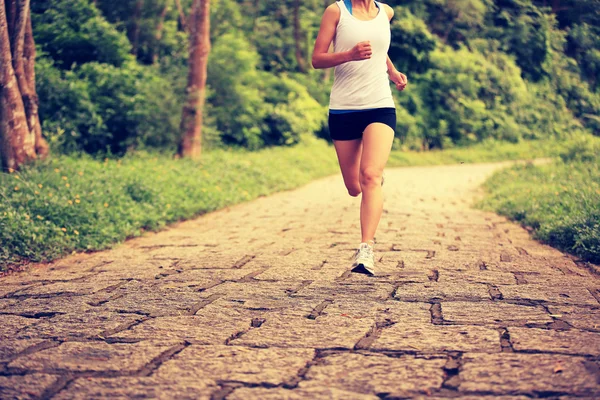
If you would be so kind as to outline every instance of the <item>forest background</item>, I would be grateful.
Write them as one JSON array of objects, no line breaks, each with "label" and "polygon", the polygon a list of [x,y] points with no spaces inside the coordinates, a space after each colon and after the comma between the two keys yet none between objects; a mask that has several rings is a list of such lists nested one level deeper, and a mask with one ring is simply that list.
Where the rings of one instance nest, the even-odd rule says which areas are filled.
[{"label": "forest background", "polygon": [[[327,140],[327,104],[334,71],[313,69],[309,62],[323,11],[333,0],[211,0],[210,5],[210,52],[202,133],[203,159],[198,163],[172,159],[181,141],[181,115],[186,98],[191,0],[35,0],[30,3],[32,28],[37,51],[35,75],[42,131],[50,146],[51,158],[14,174],[0,174],[0,240],[0,267],[25,261],[50,260],[73,251],[97,250],[171,222],[297,185],[336,170],[331,150],[315,142],[316,138]],[[600,136],[600,0],[388,0],[394,10],[390,56],[397,69],[409,76],[409,86],[404,92],[394,92],[398,114],[396,134],[390,165],[401,165],[405,151],[419,151],[424,156],[406,163],[424,163],[433,150],[445,149],[467,161],[469,149],[478,148],[478,161],[512,157],[557,154],[556,143],[584,137],[566,152],[566,159],[597,165],[580,178],[595,200],[600,198],[597,163],[600,146],[593,136]],[[597,243],[600,236],[600,201],[592,200],[595,205],[576,223],[593,232],[587,240]],[[591,249],[584,242],[582,254],[600,258],[600,248]],[[575,235],[562,246],[573,252],[579,238]],[[526,215],[522,205],[505,214]],[[577,207],[562,210],[562,215],[575,216]],[[445,161],[458,161],[457,156],[448,156]],[[564,178],[577,184],[568,173]]]},{"label": "forest background", "polygon": [[[411,89],[397,95],[398,119],[396,147],[421,150],[469,145],[489,138],[514,142],[569,134],[581,129],[600,135],[600,0],[533,1],[529,0],[392,0],[387,3],[395,8],[390,55],[397,69],[409,76]],[[39,50],[36,68],[41,120],[44,132],[55,152],[122,153],[128,149],[141,147],[174,150],[177,146],[187,78],[189,12],[192,0],[39,0],[31,3],[33,33]],[[306,132],[327,138],[326,109],[333,71],[312,69],[310,62],[312,48],[324,9],[331,0],[213,0],[211,4],[211,50],[208,67],[208,91],[202,140],[206,147],[239,146],[254,150],[267,146],[296,144]]]}]

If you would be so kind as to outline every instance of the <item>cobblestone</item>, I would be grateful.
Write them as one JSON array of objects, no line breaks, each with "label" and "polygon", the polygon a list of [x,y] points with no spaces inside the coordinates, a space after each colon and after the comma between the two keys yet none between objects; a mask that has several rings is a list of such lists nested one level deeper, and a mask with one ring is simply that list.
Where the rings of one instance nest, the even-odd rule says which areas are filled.
[{"label": "cobblestone", "polygon": [[33,266],[22,272],[0,278],[0,398],[105,399],[155,398],[160,399],[307,399],[450,398],[518,400],[535,397],[572,398],[600,398],[600,279],[557,250],[533,241],[526,230],[497,215],[469,208],[481,182],[502,164],[485,164],[386,170],[385,204],[375,246],[377,274],[373,277],[349,273],[352,255],[359,242],[359,198],[348,197],[339,175],[322,179],[298,189],[265,197],[173,225],[163,232],[147,234],[108,251],[74,255],[54,263]]}]

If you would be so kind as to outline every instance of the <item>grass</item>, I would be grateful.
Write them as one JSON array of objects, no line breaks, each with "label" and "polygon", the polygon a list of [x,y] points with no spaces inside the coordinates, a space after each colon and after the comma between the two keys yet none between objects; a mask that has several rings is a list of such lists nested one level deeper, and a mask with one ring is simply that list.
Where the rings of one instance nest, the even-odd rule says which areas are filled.
[{"label": "grass", "polygon": [[567,146],[561,154],[561,160],[547,165],[535,166],[531,165],[517,166],[494,174],[484,185],[488,195],[478,206],[497,212],[533,229],[536,238],[550,245],[573,254],[587,261],[600,264],[600,139],[589,138],[580,140]]},{"label": "grass", "polygon": [[[0,175],[0,270],[29,262],[49,261],[73,252],[101,250],[147,231],[156,231],[173,222],[186,219],[227,206],[303,185],[316,178],[338,173],[339,169],[333,148],[320,140],[309,138],[294,148],[273,148],[255,152],[239,150],[213,150],[204,153],[200,162],[177,159],[168,154],[132,153],[121,159],[98,160],[87,156],[58,156],[30,166],[18,172]],[[535,142],[518,144],[498,143],[481,144],[471,148],[422,153],[392,151],[388,166],[422,165],[492,161],[557,155],[561,144],[557,142]]]}]

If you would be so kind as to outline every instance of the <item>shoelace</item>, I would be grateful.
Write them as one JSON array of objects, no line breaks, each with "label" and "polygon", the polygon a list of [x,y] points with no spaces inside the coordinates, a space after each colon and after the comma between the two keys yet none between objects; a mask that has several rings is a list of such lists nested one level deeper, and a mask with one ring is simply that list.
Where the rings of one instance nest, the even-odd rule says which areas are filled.
[{"label": "shoelace", "polygon": [[358,260],[362,260],[365,259],[369,260],[373,255],[373,249],[370,247],[364,247],[357,249],[354,255],[355,260],[358,256]]}]

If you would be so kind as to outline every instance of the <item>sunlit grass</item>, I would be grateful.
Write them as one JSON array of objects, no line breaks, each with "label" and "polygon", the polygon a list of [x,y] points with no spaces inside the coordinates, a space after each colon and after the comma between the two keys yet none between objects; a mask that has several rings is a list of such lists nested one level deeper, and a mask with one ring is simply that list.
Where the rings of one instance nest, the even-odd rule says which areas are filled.
[{"label": "sunlit grass", "polygon": [[533,228],[535,237],[553,246],[576,255],[591,262],[600,263],[600,139],[590,139],[586,142],[579,142],[566,147],[561,160],[551,164],[539,166],[530,165],[514,167],[497,173],[488,180],[485,185],[488,195],[478,206],[500,213],[529,227]]}]

